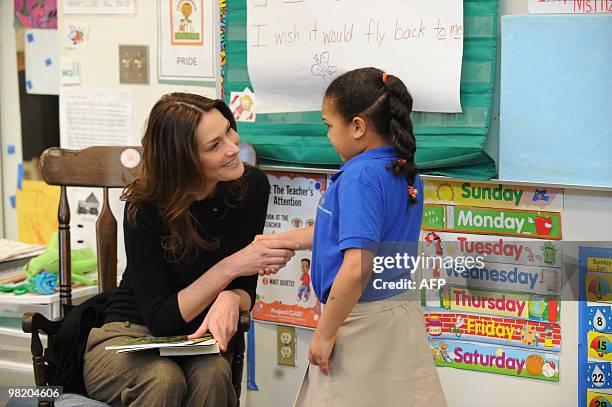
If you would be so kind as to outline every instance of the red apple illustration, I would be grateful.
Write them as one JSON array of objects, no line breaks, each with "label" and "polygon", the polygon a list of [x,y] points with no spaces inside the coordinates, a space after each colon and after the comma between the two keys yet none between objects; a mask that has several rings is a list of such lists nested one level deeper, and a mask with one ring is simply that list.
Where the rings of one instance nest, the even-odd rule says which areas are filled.
[{"label": "red apple illustration", "polygon": [[536,228],[536,231],[538,235],[543,235],[547,236],[551,234],[552,229],[553,225],[552,219],[550,217],[536,216],[535,224]]}]

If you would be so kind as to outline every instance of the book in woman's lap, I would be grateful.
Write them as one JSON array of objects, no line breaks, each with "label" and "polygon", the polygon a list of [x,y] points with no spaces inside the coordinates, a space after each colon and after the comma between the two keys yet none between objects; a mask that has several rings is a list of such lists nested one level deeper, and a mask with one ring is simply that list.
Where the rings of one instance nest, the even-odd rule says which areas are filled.
[{"label": "book in woman's lap", "polygon": [[132,352],[154,349],[158,349],[161,356],[178,356],[219,353],[219,348],[215,339],[209,333],[200,338],[194,339],[189,339],[185,336],[152,337],[134,338],[127,339],[116,345],[108,346],[104,350],[115,350],[119,353]]}]

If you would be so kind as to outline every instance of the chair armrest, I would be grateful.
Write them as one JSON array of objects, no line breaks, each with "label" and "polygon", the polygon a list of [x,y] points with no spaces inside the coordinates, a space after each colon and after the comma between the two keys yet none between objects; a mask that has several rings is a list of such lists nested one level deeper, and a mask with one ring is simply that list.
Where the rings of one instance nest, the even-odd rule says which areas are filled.
[{"label": "chair armrest", "polygon": [[237,330],[242,333],[247,332],[248,332],[250,328],[250,324],[251,320],[249,311],[240,311],[238,326]]},{"label": "chair armrest", "polygon": [[52,321],[48,319],[43,315],[39,313],[33,313],[29,312],[22,315],[22,330],[27,333],[38,334],[38,331],[41,331],[45,334],[50,335],[54,335],[58,332],[60,327],[63,320],[58,320]]},{"label": "chair armrest", "polygon": [[29,313],[24,313],[22,316],[22,328],[23,332],[28,333],[32,333],[32,326],[34,313],[28,312]]},{"label": "chair armrest", "polygon": [[35,380],[36,386],[44,386],[48,385],[48,373],[44,358],[44,350],[40,336],[39,330],[48,335],[55,335],[59,330],[62,321],[51,321],[39,313],[30,313],[23,314],[22,319],[22,330],[27,333],[31,333],[31,350]]}]

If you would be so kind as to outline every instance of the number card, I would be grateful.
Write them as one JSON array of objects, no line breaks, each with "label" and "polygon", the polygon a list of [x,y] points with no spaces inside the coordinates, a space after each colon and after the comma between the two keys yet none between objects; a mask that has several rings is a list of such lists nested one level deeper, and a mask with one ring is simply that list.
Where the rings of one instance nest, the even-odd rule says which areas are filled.
[{"label": "number card", "polygon": [[592,331],[612,333],[612,306],[592,306],[588,305],[587,308],[588,315],[587,319],[588,329]]},{"label": "number card", "polygon": [[588,332],[588,345],[589,343],[588,354],[589,358],[591,358],[599,360],[612,361],[612,334],[601,333],[600,332]]},{"label": "number card", "polygon": [[611,303],[612,301],[612,275],[607,274],[593,273],[588,272],[586,275],[585,287],[586,291],[586,297],[588,301]]},{"label": "number card", "polygon": [[589,407],[612,407],[612,395],[608,394],[593,392],[588,390],[587,395],[587,401],[586,405]]},{"label": "number card", "polygon": [[608,362],[589,362],[587,365],[587,388],[605,389],[612,388],[612,365]]}]

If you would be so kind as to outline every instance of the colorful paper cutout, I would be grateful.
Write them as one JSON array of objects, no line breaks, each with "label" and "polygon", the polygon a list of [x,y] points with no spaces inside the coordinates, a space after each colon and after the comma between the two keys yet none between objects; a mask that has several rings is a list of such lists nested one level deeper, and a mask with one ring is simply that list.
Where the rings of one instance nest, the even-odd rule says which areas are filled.
[{"label": "colorful paper cutout", "polygon": [[588,330],[593,331],[601,332],[612,333],[612,306],[595,306],[587,305],[587,326]]},{"label": "colorful paper cutout", "polygon": [[445,341],[431,340],[430,344],[435,364],[440,367],[453,367],[453,368],[514,376],[557,382],[559,378],[559,355],[536,351],[507,347],[479,344],[457,341]]},{"label": "colorful paper cutout", "polygon": [[423,231],[421,239],[424,243],[423,248],[424,254],[431,256],[471,257],[483,256],[485,262],[547,267],[561,267],[561,243],[557,241],[546,241],[506,236],[484,235],[435,231]]},{"label": "colorful paper cutout", "polygon": [[422,230],[440,230],[456,232],[463,232],[481,234],[492,234],[536,238],[558,240],[562,238],[561,227],[561,213],[551,212],[523,211],[508,209],[504,210],[457,206],[440,206],[425,204]]},{"label": "colorful paper cutout", "polygon": [[17,204],[18,240],[27,243],[37,243],[46,245],[54,232],[58,230],[58,219],[57,215],[60,193],[60,188],[56,186],[49,186],[43,181],[23,180],[23,188],[17,191]]},{"label": "colorful paper cutout", "polygon": [[612,388],[612,365],[608,362],[588,362],[587,365],[587,374],[586,376],[587,388],[596,388],[598,389],[607,388],[605,389]]},{"label": "colorful paper cutout", "polygon": [[540,322],[473,314],[448,312],[425,309],[424,313],[427,333],[431,339],[450,339],[489,343],[555,352],[559,352],[561,344],[561,328],[559,324],[555,324]]},{"label": "colorful paper cutout", "polygon": [[454,181],[446,180],[442,181],[432,180],[424,180],[425,196],[425,204],[438,204],[483,207],[534,210],[544,210],[558,212],[563,211],[563,190],[558,188],[519,186],[521,185],[509,185]]},{"label": "colorful paper cutout", "polygon": [[602,333],[589,331],[588,334],[588,357],[599,360],[612,361],[612,334]]},{"label": "colorful paper cutout", "polygon": [[[430,296],[425,299],[425,305],[430,307],[443,308],[454,311],[461,311],[481,314],[492,315],[553,323],[558,323],[560,319],[560,302],[558,296],[534,295],[528,294],[463,288],[463,287],[448,286],[438,290],[428,290],[425,294]],[[432,298],[436,294],[440,295],[438,299]]]},{"label": "colorful paper cutout", "polygon": [[588,301],[599,302],[604,302],[608,303],[612,302],[612,275],[587,273],[585,280],[586,297]]}]

